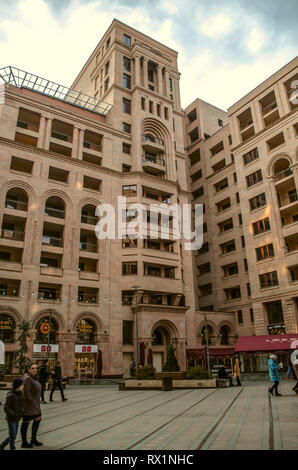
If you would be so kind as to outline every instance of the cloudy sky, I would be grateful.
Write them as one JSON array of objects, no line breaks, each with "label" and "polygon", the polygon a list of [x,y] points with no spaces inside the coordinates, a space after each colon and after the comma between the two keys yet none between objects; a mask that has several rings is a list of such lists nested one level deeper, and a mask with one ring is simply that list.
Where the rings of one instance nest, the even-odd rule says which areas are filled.
[{"label": "cloudy sky", "polygon": [[47,78],[65,85],[70,85],[114,18],[124,22],[174,49],[179,52],[179,67],[182,74],[181,79],[182,106],[186,106],[197,97],[201,98],[225,109],[297,55],[297,28],[298,0],[138,0],[0,0],[0,67],[11,65]]}]

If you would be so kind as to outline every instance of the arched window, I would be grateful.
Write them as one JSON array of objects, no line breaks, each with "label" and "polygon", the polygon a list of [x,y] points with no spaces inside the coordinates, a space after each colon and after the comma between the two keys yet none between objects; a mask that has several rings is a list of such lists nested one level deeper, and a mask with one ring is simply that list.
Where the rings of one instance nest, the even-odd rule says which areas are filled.
[{"label": "arched window", "polygon": [[[201,331],[202,337],[202,344],[205,345],[207,344],[207,334],[206,327],[205,324]],[[211,343],[211,339],[212,333],[213,331],[211,326],[209,325],[207,325],[208,331],[208,345],[212,344]]]},{"label": "arched window", "polygon": [[77,336],[76,343],[79,344],[94,344],[95,342],[95,335],[96,327],[93,321],[88,319],[82,319],[77,325]]},{"label": "arched window", "polygon": [[50,335],[49,339],[49,343],[54,345],[57,341],[58,324],[57,323],[52,317],[50,322],[50,317],[46,316],[41,319],[38,322],[36,326],[36,335],[35,339],[36,343],[48,344],[48,335]]},{"label": "arched window", "polygon": [[96,206],[91,204],[87,204],[82,208],[81,215],[81,223],[96,225],[98,219],[95,214],[96,208]]},{"label": "arched window", "polygon": [[280,158],[274,165],[273,170],[273,174],[276,182],[286,177],[291,175],[293,172],[291,168],[290,167],[290,163],[288,159],[284,158]]},{"label": "arched window", "polygon": [[229,331],[230,331],[228,326],[225,325],[221,327],[220,332],[220,338],[221,336],[220,344],[224,345],[228,345],[229,343]]},{"label": "arched window", "polygon": [[153,336],[153,340],[152,345],[163,345],[163,336],[159,330],[154,330]]},{"label": "arched window", "polygon": [[14,322],[13,318],[8,315],[2,314],[0,316],[0,340],[1,340],[5,343],[13,343],[14,339],[15,322]]},{"label": "arched window", "polygon": [[28,198],[26,192],[20,188],[11,188],[6,194],[5,203],[5,207],[9,209],[24,211],[27,211],[28,205]]},{"label": "arched window", "polygon": [[53,196],[48,198],[45,204],[45,216],[60,218],[64,219],[65,217],[65,208],[64,201],[59,197]]}]

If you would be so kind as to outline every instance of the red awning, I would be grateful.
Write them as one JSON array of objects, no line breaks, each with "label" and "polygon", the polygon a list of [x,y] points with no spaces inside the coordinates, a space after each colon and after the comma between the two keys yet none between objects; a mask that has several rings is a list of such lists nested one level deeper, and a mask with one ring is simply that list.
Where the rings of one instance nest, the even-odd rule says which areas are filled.
[{"label": "red awning", "polygon": [[249,336],[243,337],[239,337],[236,345],[235,352],[266,351],[286,350],[298,348],[298,334],[273,335]]}]

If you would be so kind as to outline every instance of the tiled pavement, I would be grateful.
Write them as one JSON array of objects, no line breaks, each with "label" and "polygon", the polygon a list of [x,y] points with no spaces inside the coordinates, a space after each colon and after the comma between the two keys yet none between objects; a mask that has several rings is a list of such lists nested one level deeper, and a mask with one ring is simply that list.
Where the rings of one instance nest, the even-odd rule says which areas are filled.
[{"label": "tiled pavement", "polygon": [[[54,393],[55,402],[42,406],[43,419],[40,427],[39,438],[45,445],[39,449],[54,450],[58,449],[75,450],[84,449],[183,450],[220,450],[224,449],[237,450],[264,450],[271,449],[298,450],[298,396],[292,392],[293,382],[283,381],[280,386],[281,397],[273,397],[268,394],[268,382],[252,382],[239,387],[211,390],[175,390],[170,392],[154,391],[119,391],[116,387],[76,386],[67,387],[66,395],[70,400],[62,404],[58,390]],[[0,437],[1,441],[7,434],[3,406],[0,406]],[[0,399],[3,405],[6,392],[0,390]],[[16,448],[20,448],[19,434]]]}]

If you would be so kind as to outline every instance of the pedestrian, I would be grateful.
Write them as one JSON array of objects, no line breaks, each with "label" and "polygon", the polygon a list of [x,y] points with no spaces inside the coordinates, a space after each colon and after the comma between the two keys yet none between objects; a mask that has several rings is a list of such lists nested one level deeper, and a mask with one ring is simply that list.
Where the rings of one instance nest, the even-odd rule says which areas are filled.
[{"label": "pedestrian", "polygon": [[50,402],[53,402],[53,394],[57,386],[59,388],[61,395],[62,402],[63,401],[67,401],[67,398],[64,397],[64,393],[62,383],[62,375],[60,363],[58,360],[53,370],[51,371],[51,375],[53,382],[51,391],[50,396]]},{"label": "pedestrian", "polygon": [[133,357],[132,358],[132,359],[129,365],[130,372],[130,376],[133,377],[135,376],[136,366],[136,364]]},{"label": "pedestrian", "polygon": [[291,358],[292,350],[290,350],[287,356],[287,367],[286,380],[289,381],[290,381],[291,371],[293,374],[293,368]]},{"label": "pedestrian", "polygon": [[[21,427],[22,444],[21,447],[24,448],[31,448],[34,446],[42,446],[42,443],[37,440],[37,434],[41,419],[40,396],[41,398],[41,385],[37,378],[37,367],[36,363],[29,363],[27,370],[23,377],[24,383],[24,410],[23,419]],[[27,433],[30,421],[33,421],[32,425],[31,436],[31,440],[28,444],[27,437]]]},{"label": "pedestrian", "polygon": [[[269,375],[271,382],[274,382],[273,387],[272,385],[269,389],[269,393],[276,396],[282,396],[278,391],[278,387],[280,380],[279,371],[279,367],[277,363],[277,356],[273,354],[271,354],[268,361]],[[275,391],[275,393],[272,392]]]},{"label": "pedestrian", "polygon": [[298,396],[298,356],[296,356],[297,358],[293,361],[297,361],[297,363],[293,362],[292,365],[293,369],[293,373],[296,379],[296,383],[294,387],[293,386],[293,390]]},{"label": "pedestrian", "polygon": [[38,375],[39,381],[41,385],[41,396],[42,404],[47,404],[47,402],[45,400],[44,394],[46,387],[47,382],[49,374],[48,367],[48,361],[49,360],[45,359],[39,369],[39,373]]},{"label": "pedestrian", "polygon": [[10,450],[16,450],[15,443],[18,431],[19,422],[23,415],[24,409],[24,399],[23,395],[24,383],[22,378],[14,378],[12,385],[13,389],[9,391],[7,395],[5,404],[4,409],[6,416],[8,427],[9,436],[0,444],[0,450],[4,449],[9,442],[10,445]]},{"label": "pedestrian", "polygon": [[240,375],[240,364],[238,355],[235,355],[234,372],[234,377],[237,381],[237,385],[240,386],[241,386]]}]

